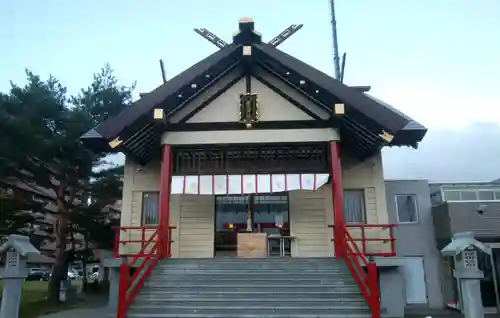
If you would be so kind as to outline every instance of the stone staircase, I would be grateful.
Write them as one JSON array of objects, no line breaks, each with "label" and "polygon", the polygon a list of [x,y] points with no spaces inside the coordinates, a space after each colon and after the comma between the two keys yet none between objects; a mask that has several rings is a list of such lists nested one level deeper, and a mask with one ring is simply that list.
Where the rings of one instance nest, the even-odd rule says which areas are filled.
[{"label": "stone staircase", "polygon": [[159,262],[130,307],[127,318],[179,317],[256,318],[313,318],[371,318],[371,313],[351,274],[343,261],[329,258],[279,258],[257,259],[217,258],[213,259],[170,259]]}]

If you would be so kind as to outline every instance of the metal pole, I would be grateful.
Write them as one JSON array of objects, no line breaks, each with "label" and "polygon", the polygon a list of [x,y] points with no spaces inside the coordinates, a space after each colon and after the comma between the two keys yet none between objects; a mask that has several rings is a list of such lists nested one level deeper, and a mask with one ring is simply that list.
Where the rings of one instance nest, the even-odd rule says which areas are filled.
[{"label": "metal pole", "polygon": [[332,16],[331,22],[333,41],[334,66],[334,75],[337,80],[341,80],[341,71],[339,53],[338,42],[337,31],[335,15],[335,9],[334,0],[330,0],[330,4],[331,18]]},{"label": "metal pole", "polygon": [[167,82],[165,70],[163,60],[161,59],[159,60],[161,72],[163,83],[166,83]]}]

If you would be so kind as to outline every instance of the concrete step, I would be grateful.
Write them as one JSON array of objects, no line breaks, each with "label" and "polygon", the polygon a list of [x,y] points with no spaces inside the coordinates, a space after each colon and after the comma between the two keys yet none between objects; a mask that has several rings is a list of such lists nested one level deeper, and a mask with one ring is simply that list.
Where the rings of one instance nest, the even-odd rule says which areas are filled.
[{"label": "concrete step", "polygon": [[277,300],[300,299],[311,299],[344,300],[344,299],[365,301],[363,296],[362,296],[357,289],[350,292],[336,291],[309,291],[301,289],[302,290],[292,291],[286,290],[279,292],[268,290],[238,291],[221,291],[217,290],[209,291],[202,290],[198,291],[187,290],[176,290],[165,291],[161,290],[144,290],[135,298],[139,300],[176,300],[174,299],[188,300],[201,298],[220,299],[231,299],[231,300],[256,298]]},{"label": "concrete step", "polygon": [[[371,318],[371,314],[346,313],[334,314],[263,314],[265,315],[248,313],[241,314],[241,312],[237,317],[233,314],[183,314],[161,313],[148,314],[136,313],[131,312],[126,316],[129,318]],[[113,316],[109,318],[116,318]]]},{"label": "concrete step", "polygon": [[161,305],[155,306],[151,304],[139,305],[133,304],[130,308],[129,313],[140,313],[144,315],[143,318],[149,314],[162,313],[191,314],[205,314],[214,315],[233,314],[233,317],[240,317],[245,314],[263,315],[276,314],[289,315],[306,314],[310,315],[315,314],[333,314],[350,313],[365,314],[370,313],[369,307],[361,308],[357,306],[340,305],[336,306],[332,305],[326,306],[287,306],[273,305],[269,306],[261,305],[257,306],[253,305],[249,306],[235,306],[228,304],[221,306],[199,306],[195,307],[189,306],[163,306]]},{"label": "concrete step", "polygon": [[286,274],[290,275],[307,274],[343,275],[352,275],[347,269],[333,269],[329,268],[321,269],[306,268],[299,266],[292,268],[288,267],[279,269],[275,268],[250,268],[244,269],[231,267],[226,269],[214,268],[210,267],[204,268],[191,268],[179,267],[171,268],[173,267],[155,268],[152,272],[156,274],[174,275],[191,274],[231,274],[248,275],[254,274],[258,275],[267,274]]},{"label": "concrete step", "polygon": [[191,259],[193,260],[177,259],[162,260],[157,264],[161,266],[182,265],[186,266],[193,265],[219,265],[230,264],[235,266],[244,265],[252,265],[267,264],[279,266],[283,264],[290,265],[300,265],[319,266],[348,267],[343,261],[328,259],[318,260],[320,259],[285,259],[287,258],[279,259],[250,259],[236,258],[234,259],[229,259],[225,260],[217,259]]},{"label": "concrete step", "polygon": [[156,277],[145,282],[144,286],[148,287],[149,286],[190,286],[209,285],[232,286],[236,285],[245,286],[261,286],[264,288],[271,286],[283,284],[292,285],[318,285],[341,286],[355,286],[355,281],[348,281],[329,278],[324,279],[318,278],[298,277],[293,279],[287,278],[280,279],[280,278],[265,279],[259,278],[255,278],[250,280],[246,278],[237,278],[229,277],[221,279],[214,279],[209,277],[205,278],[178,280],[173,280],[163,277]]},{"label": "concrete step", "polygon": [[217,306],[221,307],[232,306],[238,306],[269,307],[278,306],[282,307],[291,306],[311,306],[330,307],[347,306],[364,309],[367,303],[363,300],[355,299],[305,299],[301,298],[289,299],[259,298],[237,299],[228,298],[224,299],[201,298],[183,299],[169,299],[158,297],[156,298],[143,299],[135,301],[138,305],[151,306],[157,306],[162,308],[166,308],[182,306],[194,308],[201,308],[211,306]]},{"label": "concrete step", "polygon": [[256,279],[261,280],[289,280],[293,281],[311,279],[326,279],[350,281],[355,282],[354,279],[350,273],[338,273],[334,274],[316,273],[304,273],[300,275],[292,275],[288,272],[284,271],[280,273],[268,273],[264,272],[260,273],[249,272],[245,273],[235,273],[231,272],[214,274],[215,273],[177,274],[178,275],[158,273],[159,274],[152,277],[175,281],[180,280],[198,280],[202,279],[207,280],[220,280],[241,279],[252,280]]},{"label": "concrete step", "polygon": [[332,266],[327,264],[321,265],[316,265],[282,264],[277,263],[275,264],[270,263],[254,264],[236,264],[232,265],[228,263],[226,264],[192,264],[186,265],[178,264],[165,266],[155,267],[156,270],[188,269],[208,269],[231,270],[256,270],[260,269],[273,270],[299,270],[301,269],[318,270],[349,271],[347,267]]},{"label": "concrete step", "polygon": [[344,286],[320,285],[316,284],[308,285],[300,285],[286,283],[284,284],[276,284],[272,286],[268,286],[256,285],[257,286],[247,285],[243,286],[236,284],[229,285],[199,284],[195,285],[191,284],[183,285],[177,285],[173,284],[169,285],[151,285],[147,286],[145,282],[145,285],[140,292],[161,292],[176,291],[180,293],[191,291],[216,292],[257,292],[266,290],[269,291],[271,290],[276,293],[290,291],[315,292],[355,292],[360,293],[357,285],[349,286]]},{"label": "concrete step", "polygon": [[276,268],[295,268],[299,267],[304,268],[320,269],[324,268],[335,269],[347,269],[346,264],[342,261],[331,259],[300,259],[296,258],[292,259],[283,259],[279,258],[275,259],[251,259],[229,258],[227,259],[171,259],[158,263],[156,267],[157,269],[168,268],[206,268],[204,267],[215,268],[221,267],[228,268],[267,268],[271,269]]},{"label": "concrete step", "polygon": [[162,265],[169,264],[202,264],[207,263],[212,264],[223,263],[238,264],[242,263],[246,264],[251,263],[277,263],[300,264],[321,264],[325,263],[330,264],[337,264],[345,266],[345,263],[341,260],[335,258],[321,257],[294,258],[288,257],[278,257],[256,258],[249,258],[227,257],[217,257],[213,258],[174,258],[164,259],[160,260],[158,264]]},{"label": "concrete step", "polygon": [[370,318],[371,314],[368,306],[347,267],[343,261],[321,258],[277,258],[257,259],[218,258],[214,259],[175,259],[163,260],[157,265],[130,307],[128,318],[151,318],[155,317],[202,318],[212,317],[223,318],[313,318]]}]

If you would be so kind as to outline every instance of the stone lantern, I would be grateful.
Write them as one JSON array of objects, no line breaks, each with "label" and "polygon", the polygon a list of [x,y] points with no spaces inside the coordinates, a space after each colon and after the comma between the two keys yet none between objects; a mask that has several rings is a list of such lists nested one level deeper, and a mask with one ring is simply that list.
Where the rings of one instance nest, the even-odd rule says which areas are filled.
[{"label": "stone lantern", "polygon": [[17,235],[9,235],[7,242],[0,246],[0,254],[6,254],[4,271],[2,275],[3,281],[3,292],[0,313],[0,318],[9,318],[18,317],[21,295],[22,285],[28,275],[28,271],[26,267],[26,261],[29,255],[39,255],[41,252],[32,245],[27,236]]},{"label": "stone lantern", "polygon": [[443,256],[453,257],[455,262],[455,268],[453,274],[457,280],[459,287],[462,312],[466,318],[484,318],[484,312],[481,298],[480,281],[484,276],[482,271],[479,266],[478,257],[478,253],[487,253],[491,258],[491,248],[474,238],[473,232],[462,232],[454,235],[451,242],[447,246],[441,250]]}]

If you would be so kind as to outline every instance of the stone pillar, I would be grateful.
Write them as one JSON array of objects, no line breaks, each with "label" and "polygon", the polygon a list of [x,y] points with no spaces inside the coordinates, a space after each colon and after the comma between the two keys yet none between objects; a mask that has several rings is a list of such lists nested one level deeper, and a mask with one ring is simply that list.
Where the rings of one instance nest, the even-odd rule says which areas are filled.
[{"label": "stone pillar", "polygon": [[460,279],[460,288],[461,286],[463,305],[462,303],[463,313],[465,318],[484,318],[484,315],[482,301],[480,286],[480,279]]},{"label": "stone pillar", "polygon": [[110,312],[116,312],[118,304],[119,281],[120,275],[120,268],[118,267],[109,267],[109,291],[108,308]]},{"label": "stone pillar", "polygon": [[0,318],[13,318],[19,316],[19,309],[21,297],[21,291],[23,282],[28,275],[26,267],[26,257],[23,257],[16,252],[8,251],[6,257],[5,269],[3,275],[3,291],[0,314]]},{"label": "stone pillar", "polygon": [[110,279],[106,274],[105,259],[109,259],[113,258],[113,252],[112,250],[108,250],[100,249],[99,252],[100,257],[99,270],[99,282],[105,281]]}]

